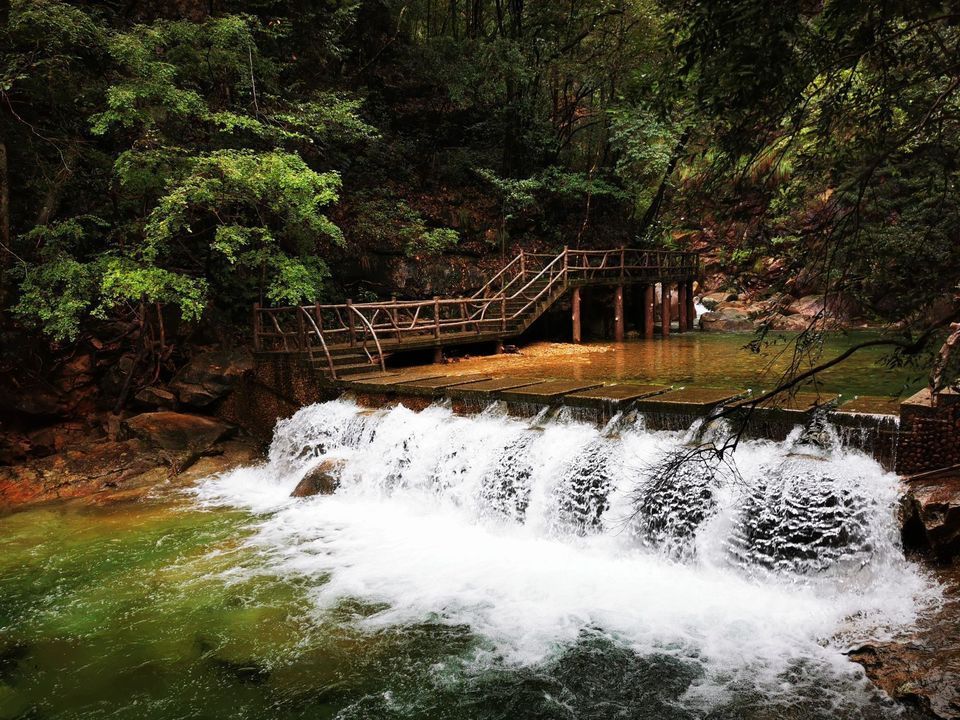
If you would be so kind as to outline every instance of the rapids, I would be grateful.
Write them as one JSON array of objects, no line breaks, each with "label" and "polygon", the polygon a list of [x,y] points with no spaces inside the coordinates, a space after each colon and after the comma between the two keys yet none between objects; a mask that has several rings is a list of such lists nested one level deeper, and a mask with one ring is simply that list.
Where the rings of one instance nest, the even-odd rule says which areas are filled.
[{"label": "rapids", "polygon": [[[897,480],[866,455],[843,447],[832,435],[825,445],[809,448],[799,427],[786,442],[751,441],[741,444],[731,464],[698,460],[677,465],[671,460],[687,449],[694,434],[645,431],[641,418],[617,418],[603,430],[560,416],[513,418],[494,405],[478,416],[459,416],[439,404],[417,413],[401,406],[371,410],[342,399],[305,408],[278,424],[266,462],[211,478],[194,490],[202,506],[251,512],[251,533],[242,543],[260,559],[257,571],[305,588],[304,610],[318,626],[336,619],[361,635],[421,632],[423,628],[445,628],[456,637],[415,680],[394,684],[385,678],[375,693],[344,699],[336,717],[631,718],[874,718],[902,716],[842,653],[853,644],[907,626],[938,599],[938,589],[902,555],[896,519]],[[340,487],[334,495],[292,500],[289,493],[310,469],[326,459],[342,463]],[[344,603],[360,603],[365,611],[343,615]]]}]

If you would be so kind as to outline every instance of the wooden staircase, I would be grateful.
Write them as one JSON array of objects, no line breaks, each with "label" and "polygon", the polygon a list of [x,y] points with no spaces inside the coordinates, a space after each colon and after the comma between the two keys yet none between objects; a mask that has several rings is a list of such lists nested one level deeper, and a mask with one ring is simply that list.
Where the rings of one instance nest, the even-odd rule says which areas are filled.
[{"label": "wooden staircase", "polygon": [[692,282],[700,271],[697,254],[665,251],[647,251],[622,248],[607,250],[565,250],[557,255],[519,253],[472,296],[424,300],[324,305],[320,304],[275,308],[253,307],[255,352],[297,354],[332,380],[384,368],[387,356],[395,352],[510,339],[522,334],[570,289],[584,286],[642,284],[661,282]]}]

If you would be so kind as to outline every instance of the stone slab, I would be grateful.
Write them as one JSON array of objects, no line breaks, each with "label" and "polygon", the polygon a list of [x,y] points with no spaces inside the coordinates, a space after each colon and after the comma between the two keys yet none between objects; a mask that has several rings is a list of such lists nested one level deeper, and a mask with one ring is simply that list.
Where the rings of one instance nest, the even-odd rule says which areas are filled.
[{"label": "stone slab", "polygon": [[538,403],[551,402],[570,393],[599,387],[603,384],[599,382],[564,380],[548,380],[537,384],[504,391],[501,395],[502,400]]},{"label": "stone slab", "polygon": [[546,382],[542,379],[526,377],[504,377],[480,381],[464,385],[456,386],[446,389],[445,394],[450,397],[483,396],[491,396],[507,390],[535,385]]},{"label": "stone slab", "polygon": [[435,389],[439,389],[478,382],[492,379],[492,376],[480,374],[469,374],[471,375],[445,376],[434,378],[428,378],[406,382],[401,384],[398,388]]},{"label": "stone slab", "polygon": [[395,389],[391,386],[403,383],[420,381],[432,378],[444,377],[441,373],[406,374],[401,373],[396,375],[386,377],[380,376],[368,379],[352,381],[346,381],[350,385],[367,391],[381,388],[392,392]]},{"label": "stone slab", "polygon": [[351,383],[355,382],[380,379],[381,380],[392,377],[396,377],[400,373],[392,372],[385,373],[378,371],[347,376],[338,378],[338,382],[347,383]]},{"label": "stone slab", "polygon": [[900,400],[896,398],[877,396],[860,396],[840,405],[834,412],[841,415],[852,414],[899,416]]},{"label": "stone slab", "polygon": [[[838,400],[839,395],[834,393],[817,393],[799,392],[791,396],[785,393],[774,397],[756,406],[754,410],[773,411],[802,414],[808,413],[820,406],[832,403]],[[737,405],[741,406],[749,405],[751,400],[747,399]]]},{"label": "stone slab", "polygon": [[742,396],[744,392],[739,390],[723,388],[680,388],[657,395],[636,401],[636,408],[642,412],[658,411],[663,412],[674,412],[688,414],[704,414],[717,405],[736,399]]},{"label": "stone slab", "polygon": [[636,400],[661,394],[670,390],[671,386],[630,384],[614,384],[571,393],[564,396],[564,404],[581,407],[601,407],[605,405],[618,405]]}]

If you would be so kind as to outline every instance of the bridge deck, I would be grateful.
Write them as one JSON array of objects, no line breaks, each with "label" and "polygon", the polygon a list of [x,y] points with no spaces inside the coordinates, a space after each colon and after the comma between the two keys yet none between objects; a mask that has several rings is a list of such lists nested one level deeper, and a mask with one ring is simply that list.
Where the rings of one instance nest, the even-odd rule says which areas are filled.
[{"label": "bridge deck", "polygon": [[[324,304],[275,308],[254,307],[254,350],[263,353],[304,354],[331,378],[368,371],[372,363],[385,370],[384,357],[391,352],[496,341],[517,337],[569,290],[577,300],[578,288],[589,286],[616,286],[676,282],[685,290],[699,274],[699,259],[695,253],[638,250],[623,248],[604,250],[565,250],[557,255],[519,253],[472,296],[413,301],[393,300],[388,302]],[[622,306],[622,292],[616,293]]]}]

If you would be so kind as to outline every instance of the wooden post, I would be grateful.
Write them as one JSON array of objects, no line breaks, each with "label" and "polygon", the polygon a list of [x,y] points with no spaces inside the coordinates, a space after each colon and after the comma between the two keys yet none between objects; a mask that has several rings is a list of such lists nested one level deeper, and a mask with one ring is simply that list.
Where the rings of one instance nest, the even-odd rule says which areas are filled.
[{"label": "wooden post", "polygon": [[506,297],[504,293],[501,293],[500,304],[501,324],[501,332],[506,332]]},{"label": "wooden post", "polygon": [[614,341],[623,343],[625,334],[624,329],[625,329],[623,285],[617,285],[614,291]]},{"label": "wooden post", "polygon": [[621,280],[625,277],[625,247],[621,245],[620,252],[620,276]]},{"label": "wooden post", "polygon": [[671,314],[671,297],[670,284],[661,280],[661,336],[665,338],[669,337],[670,332]]},{"label": "wooden post", "polygon": [[257,302],[253,304],[253,319],[254,341],[254,347],[255,351],[259,351],[262,349],[261,340],[260,310],[260,304]]},{"label": "wooden post", "polygon": [[522,279],[525,279],[525,273],[526,275],[525,266],[525,256],[524,251],[522,248],[520,251],[520,274]]},{"label": "wooden post", "polygon": [[346,300],[347,310],[346,312],[347,316],[347,320],[349,335],[349,345],[352,347],[356,345],[356,341],[355,320],[352,307],[353,303],[351,298]]},{"label": "wooden post", "polygon": [[655,305],[655,288],[652,283],[645,286],[643,296],[644,321],[643,326],[645,339],[650,340],[654,339]]},{"label": "wooden post", "polygon": [[399,326],[399,317],[397,308],[395,306],[397,299],[396,295],[391,295],[391,302],[394,306],[390,312],[391,319],[394,326],[396,339],[399,345],[401,341],[401,334]]},{"label": "wooden post", "polygon": [[443,353],[441,347],[436,347],[434,350],[433,364],[441,364],[443,361]]},{"label": "wooden post", "polygon": [[688,327],[687,322],[688,305],[686,295],[687,288],[686,283],[681,281],[677,284],[678,300],[678,332],[682,333],[687,331]]},{"label": "wooden post", "polygon": [[439,296],[434,296],[433,300],[434,302],[435,319],[434,326],[434,332],[435,338],[440,338],[440,313]]},{"label": "wooden post", "polygon": [[572,313],[572,341],[577,344],[581,343],[581,304],[580,287],[573,288],[571,299]]},{"label": "wooden post", "polygon": [[687,318],[688,330],[695,330],[696,316],[697,316],[696,307],[693,290],[693,281],[687,281],[687,304],[688,308],[687,313]]},{"label": "wooden post", "polygon": [[302,308],[298,306],[297,309],[298,331],[298,350],[302,352],[307,350],[306,335],[304,317],[304,312]]}]

